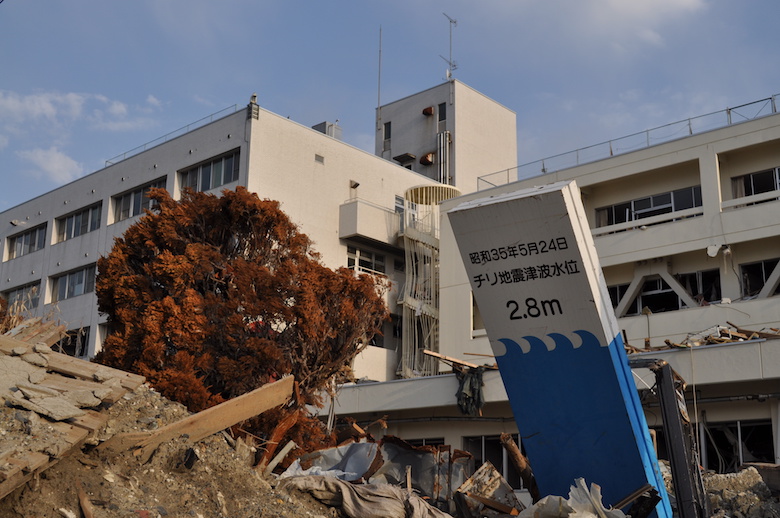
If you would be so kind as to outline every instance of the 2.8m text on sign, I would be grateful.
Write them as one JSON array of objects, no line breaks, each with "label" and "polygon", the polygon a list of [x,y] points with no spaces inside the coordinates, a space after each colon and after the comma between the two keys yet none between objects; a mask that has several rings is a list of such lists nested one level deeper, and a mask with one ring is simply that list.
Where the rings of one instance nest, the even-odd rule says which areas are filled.
[{"label": "2.8m text on sign", "polygon": [[558,299],[538,300],[532,297],[524,299],[524,307],[521,307],[521,304],[514,300],[507,300],[506,307],[511,310],[509,316],[510,320],[520,320],[526,318],[535,318],[543,316],[548,316],[563,315],[562,307]]}]

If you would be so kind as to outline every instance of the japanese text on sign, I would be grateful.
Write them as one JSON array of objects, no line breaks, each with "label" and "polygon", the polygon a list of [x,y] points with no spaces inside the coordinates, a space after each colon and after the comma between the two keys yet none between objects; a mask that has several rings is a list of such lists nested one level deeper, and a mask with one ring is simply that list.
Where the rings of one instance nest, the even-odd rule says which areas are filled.
[{"label": "japanese text on sign", "polygon": [[564,250],[569,248],[565,236],[551,239],[513,245],[468,253],[471,264],[485,264],[489,262],[498,261],[507,259],[541,254],[559,250]]},{"label": "japanese text on sign", "polygon": [[508,284],[569,275],[580,273],[580,267],[578,261],[574,260],[568,260],[568,261],[517,268],[495,272],[485,273],[481,273],[472,277],[478,289],[484,284],[492,286],[499,284]]}]

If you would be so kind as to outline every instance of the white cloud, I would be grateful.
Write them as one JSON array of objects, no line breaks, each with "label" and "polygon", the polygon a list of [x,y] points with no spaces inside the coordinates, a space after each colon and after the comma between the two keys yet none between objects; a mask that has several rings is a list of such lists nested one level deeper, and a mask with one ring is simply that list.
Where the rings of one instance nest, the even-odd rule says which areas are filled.
[{"label": "white cloud", "polygon": [[29,150],[18,151],[17,154],[19,158],[28,162],[37,168],[31,173],[38,178],[45,178],[59,184],[66,183],[77,178],[82,174],[84,170],[83,166],[65,154],[61,152],[55,147],[51,147],[47,149],[38,148]]},{"label": "white cloud", "polygon": [[9,142],[9,138],[4,135],[0,135],[0,150],[1,150],[8,146]]},{"label": "white cloud", "polygon": [[158,108],[162,107],[162,102],[154,96],[150,94],[147,96],[146,103],[154,107]]},{"label": "white cloud", "polygon": [[128,112],[127,106],[123,103],[118,101],[112,101],[109,105],[108,109],[108,113],[116,117],[125,117]]},{"label": "white cloud", "polygon": [[20,95],[14,92],[0,91],[0,118],[13,121],[20,121],[30,119],[34,119],[42,117],[52,119],[56,117],[57,110],[50,94],[44,94]]}]

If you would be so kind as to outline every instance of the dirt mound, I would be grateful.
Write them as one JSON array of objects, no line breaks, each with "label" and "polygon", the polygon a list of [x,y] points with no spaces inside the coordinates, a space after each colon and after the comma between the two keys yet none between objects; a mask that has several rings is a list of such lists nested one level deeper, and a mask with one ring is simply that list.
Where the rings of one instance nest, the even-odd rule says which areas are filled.
[{"label": "dirt mound", "polygon": [[[330,509],[306,496],[277,491],[251,465],[255,455],[251,449],[220,434],[208,437],[193,447],[183,438],[163,443],[146,465],[130,452],[119,454],[109,453],[96,446],[100,441],[117,433],[153,430],[188,416],[185,408],[164,398],[144,384],[128,394],[108,408],[109,420],[88,439],[83,449],[77,449],[41,474],[0,501],[0,517],[45,517],[80,516],[79,491],[81,486],[94,507],[96,516],[153,518],[160,517],[244,517],[251,518],[332,516]],[[0,409],[0,445],[9,445],[34,442],[50,434],[48,421],[31,412],[5,406]]]},{"label": "dirt mound", "polygon": [[780,518],[780,503],[776,498],[772,498],[771,492],[759,473],[753,466],[736,473],[726,474],[704,474],[703,478],[713,515],[721,517],[730,516],[743,518]]}]

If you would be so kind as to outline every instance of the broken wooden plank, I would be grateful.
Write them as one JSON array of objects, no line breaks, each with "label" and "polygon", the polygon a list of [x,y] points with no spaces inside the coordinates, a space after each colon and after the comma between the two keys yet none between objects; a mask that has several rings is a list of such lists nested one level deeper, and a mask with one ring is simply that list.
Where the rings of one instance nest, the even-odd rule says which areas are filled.
[{"label": "broken wooden plank", "polygon": [[752,331],[738,326],[732,323],[727,321],[727,324],[736,329],[737,332],[745,334],[749,336],[755,335],[756,338],[771,339],[780,339],[780,334],[774,328],[770,328],[771,332],[767,332],[762,330],[756,331]]},{"label": "broken wooden plank", "polygon": [[55,461],[51,461],[47,455],[37,452],[29,452],[21,459],[14,457],[8,459],[9,464],[15,465],[19,469],[13,469],[13,473],[0,483],[0,499],[5,497],[17,488],[29,480],[36,474],[52,465]]},{"label": "broken wooden plank", "polygon": [[267,411],[288,401],[292,393],[294,377],[288,376],[279,380],[200,412],[152,432],[118,434],[102,444],[99,448],[109,451],[118,452],[133,449],[135,455],[141,457],[143,462],[147,462],[158,445],[166,441],[186,434],[191,442],[196,442],[208,436]]},{"label": "broken wooden plank", "polygon": [[519,515],[520,511],[515,508],[497,501],[466,490],[465,495],[479,502],[489,508],[504,514],[515,516]]},{"label": "broken wooden plank", "polygon": [[533,503],[537,502],[541,499],[541,495],[531,467],[527,459],[522,453],[513,438],[511,434],[505,433],[500,434],[500,442],[506,451],[510,460],[512,461],[520,476],[524,487],[529,491]]},{"label": "broken wooden plank", "polygon": [[72,418],[66,421],[68,423],[91,432],[99,429],[107,422],[109,417],[108,414],[99,412],[92,410],[85,410],[84,415]]},{"label": "broken wooden plank", "polygon": [[86,493],[80,480],[77,481],[78,495],[80,505],[84,518],[94,518],[94,509],[91,502]]}]

